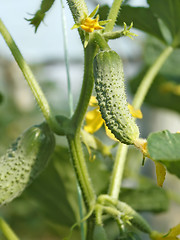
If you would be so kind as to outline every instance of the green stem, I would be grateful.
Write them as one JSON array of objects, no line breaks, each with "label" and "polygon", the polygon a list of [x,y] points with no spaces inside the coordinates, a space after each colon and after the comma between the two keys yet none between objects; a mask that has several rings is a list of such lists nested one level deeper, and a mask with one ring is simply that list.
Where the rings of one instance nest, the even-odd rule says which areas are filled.
[{"label": "green stem", "polygon": [[86,4],[84,0],[67,0],[67,2],[72,13],[75,23],[76,23],[80,22],[81,18],[85,15],[83,14],[88,15],[88,9]]},{"label": "green stem", "polygon": [[75,111],[73,116],[72,117],[72,122],[74,125],[76,131],[79,131],[81,127],[89,102],[94,84],[93,67],[93,62],[96,51],[97,48],[95,42],[90,40],[86,48],[85,47],[84,66],[84,72],[83,83],[79,100]]},{"label": "green stem", "polygon": [[111,8],[109,13],[108,15],[108,19],[112,20],[111,21],[107,23],[106,27],[105,28],[104,32],[108,32],[112,31],[116,21],[120,8],[121,4],[122,4],[123,0],[114,0],[114,1]]},{"label": "green stem", "polygon": [[0,219],[0,228],[7,240],[19,240],[19,239],[7,223],[1,218]]},{"label": "green stem", "polygon": [[[67,2],[68,4],[74,19],[75,23],[79,23],[81,20],[81,18],[85,15],[83,14],[88,15],[88,9],[86,4],[84,0],[67,0]],[[78,28],[78,30],[82,43],[84,43],[84,33],[82,29]]]},{"label": "green stem", "polygon": [[121,37],[126,36],[124,32],[125,31],[115,31],[113,32],[106,32],[102,34],[103,37],[108,40],[111,39],[116,39]]},{"label": "green stem", "polygon": [[104,51],[105,50],[110,50],[111,49],[105,39],[102,35],[95,31],[93,35],[93,38],[95,42],[96,42],[100,49],[100,50]]},{"label": "green stem", "polygon": [[157,59],[149,69],[143,79],[141,83],[138,88],[133,101],[132,105],[133,105],[135,109],[140,109],[141,106],[154,79],[157,74],[160,70],[162,66],[169,56],[173,51],[175,49],[171,46],[167,46]]},{"label": "green stem", "polygon": [[37,102],[40,107],[43,114],[45,118],[49,124],[55,131],[56,132],[62,132],[59,130],[59,126],[54,117],[51,110],[47,100],[42,91],[33,74],[30,68],[27,64],[19,50],[17,46],[12,37],[3,23],[1,19],[0,20],[0,32],[2,35],[17,63],[29,85],[33,94],[34,95]]},{"label": "green stem", "polygon": [[92,209],[92,208],[94,205],[96,200],[96,196],[94,192],[94,191],[88,171],[87,166],[85,161],[81,143],[80,134],[81,133],[76,133],[76,135],[74,136],[67,136],[68,141],[69,143],[70,151],[74,168],[77,176],[78,181],[82,191],[85,203],[88,209]]},{"label": "green stem", "polygon": [[127,145],[120,143],[118,147],[118,149],[116,155],[115,162],[113,168],[108,194],[113,198],[116,199],[118,199],[120,191],[121,185],[124,169],[125,162],[128,148]]}]

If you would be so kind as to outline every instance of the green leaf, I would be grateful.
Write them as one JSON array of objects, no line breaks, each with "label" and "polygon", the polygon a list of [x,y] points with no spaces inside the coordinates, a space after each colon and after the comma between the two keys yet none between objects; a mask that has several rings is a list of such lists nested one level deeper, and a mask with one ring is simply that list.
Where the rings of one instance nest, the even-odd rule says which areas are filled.
[{"label": "green leaf", "polygon": [[126,22],[127,25],[130,25],[132,21],[133,23],[133,27],[134,27],[145,32],[154,36],[163,41],[165,41],[160,29],[157,18],[152,12],[149,8],[139,7],[133,7],[125,5],[126,6],[122,6],[120,13],[117,19],[117,25],[123,25],[123,22]]},{"label": "green leaf", "polygon": [[[133,7],[126,5],[122,5],[120,12],[120,13],[117,19],[116,24],[122,26],[123,26],[124,21],[127,25],[130,25],[133,21],[133,27],[134,27],[145,32],[150,34],[156,37],[164,42],[165,40],[161,32],[158,21],[157,17],[155,16],[149,8],[139,7]],[[110,9],[107,5],[105,5],[101,7],[100,6],[99,13],[101,19],[107,19],[107,16]]]},{"label": "green leaf", "polygon": [[76,180],[71,164],[69,160],[69,154],[67,149],[62,147],[56,147],[55,151],[52,157],[52,160],[46,169],[31,187],[27,190],[26,195],[27,193],[29,199],[33,201],[38,207],[43,215],[45,216],[48,221],[58,225],[72,226],[77,220],[77,211],[78,211],[76,187]]},{"label": "green leaf", "polygon": [[[151,66],[163,51],[164,51],[165,47],[161,42],[154,38],[150,37],[146,40],[146,42],[144,51],[145,55],[144,53],[145,58],[144,59],[147,65],[150,66]],[[180,68],[177,67],[180,61],[180,49],[174,49],[174,50],[163,65],[161,69],[160,68],[160,73],[164,74],[165,75],[176,76],[180,76]]]},{"label": "green leaf", "polygon": [[159,132],[153,133],[152,132],[149,136],[147,140],[147,146],[150,157],[152,159],[159,162],[163,163],[166,167],[169,172],[176,175],[176,176],[180,178],[180,133],[171,134],[173,133],[171,133],[167,130]]},{"label": "green leaf", "polygon": [[125,202],[131,206],[131,207],[137,211],[145,211],[156,212],[156,213],[165,211],[168,209],[169,205],[169,200],[167,195],[164,189],[157,187],[159,186],[153,185],[147,185],[144,181],[144,186],[142,186],[136,189],[128,188],[122,188],[120,195],[120,197],[121,201]]},{"label": "green leaf", "polygon": [[178,0],[155,0],[148,0],[148,2],[150,6],[150,8],[155,15],[163,21],[168,28],[172,35],[174,43],[178,47],[180,47],[180,10],[179,12],[180,6],[180,1]]}]

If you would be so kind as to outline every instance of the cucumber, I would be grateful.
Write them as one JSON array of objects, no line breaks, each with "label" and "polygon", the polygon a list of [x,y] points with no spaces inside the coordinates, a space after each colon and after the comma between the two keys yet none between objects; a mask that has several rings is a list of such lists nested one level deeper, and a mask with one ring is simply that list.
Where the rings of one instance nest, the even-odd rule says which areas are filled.
[{"label": "cucumber", "polygon": [[15,198],[20,195],[25,188],[32,183],[32,182],[40,173],[46,165],[50,157],[53,152],[55,145],[55,139],[53,134],[46,123],[42,123],[41,125],[36,125],[31,127],[27,130],[19,137],[16,140],[6,152],[0,159],[0,206],[1,206],[11,201]]},{"label": "cucumber", "polygon": [[124,83],[124,78],[123,65],[121,59],[118,54],[114,51],[110,50],[100,51],[96,56],[94,60],[94,68],[95,88],[102,118],[104,119],[107,126],[119,141],[125,144],[129,145],[134,144],[134,142],[139,136],[139,129],[135,122],[135,120],[130,113],[127,102],[126,97]]},{"label": "cucumber", "polygon": [[127,204],[125,202],[121,202],[119,201],[117,205],[117,209],[125,215],[131,218],[129,219],[131,220],[129,220],[132,225],[136,228],[143,232],[150,234],[152,232],[151,228],[147,222],[145,221],[143,217]]}]

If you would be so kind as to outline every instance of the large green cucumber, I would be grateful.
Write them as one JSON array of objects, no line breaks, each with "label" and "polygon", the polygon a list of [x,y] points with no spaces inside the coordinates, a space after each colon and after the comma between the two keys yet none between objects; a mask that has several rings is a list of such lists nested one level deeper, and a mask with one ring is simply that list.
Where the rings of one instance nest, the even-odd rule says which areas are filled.
[{"label": "large green cucumber", "polygon": [[96,56],[94,60],[94,66],[95,88],[98,102],[102,116],[107,126],[119,141],[127,145],[134,144],[135,139],[139,138],[139,129],[135,122],[135,120],[130,113],[127,102],[126,97],[124,83],[124,78],[123,65],[120,57],[116,52],[111,50],[105,51],[100,51]]},{"label": "large green cucumber", "polygon": [[27,130],[17,139],[0,159],[0,206],[11,201],[16,197],[20,195],[23,190],[35,179],[44,168],[48,162],[49,158],[53,152],[55,145],[55,139],[53,134],[46,123],[42,123],[41,125],[32,126]]}]

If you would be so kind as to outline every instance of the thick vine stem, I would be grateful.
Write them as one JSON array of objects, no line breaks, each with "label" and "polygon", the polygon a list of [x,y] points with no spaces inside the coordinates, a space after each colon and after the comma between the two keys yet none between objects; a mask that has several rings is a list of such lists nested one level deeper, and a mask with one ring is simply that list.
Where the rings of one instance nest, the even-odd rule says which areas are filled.
[{"label": "thick vine stem", "polygon": [[[67,2],[68,4],[74,19],[75,23],[80,22],[82,16],[83,17],[85,16],[83,15],[88,15],[88,9],[86,4],[84,0],[67,0]],[[84,34],[83,30],[79,28],[78,31],[82,42],[84,42]]]},{"label": "thick vine stem", "polygon": [[1,218],[0,219],[0,228],[2,232],[6,238],[8,240],[19,240],[19,239],[7,223]]},{"label": "thick vine stem", "polygon": [[127,145],[120,143],[119,143],[113,168],[110,184],[109,188],[109,192],[108,192],[111,197],[115,199],[118,199],[120,191],[122,180],[124,168],[128,148]]},{"label": "thick vine stem", "polygon": [[92,209],[93,205],[94,206],[96,199],[96,197],[91,181],[85,161],[80,138],[80,133],[76,133],[75,136],[70,135],[68,136],[67,137],[70,149],[71,156],[73,165],[77,176],[78,181],[82,191],[85,203],[88,209]]},{"label": "thick vine stem", "polygon": [[75,23],[80,22],[82,16],[83,18],[84,14],[88,15],[88,9],[86,4],[84,0],[67,0],[67,2],[72,13]]},{"label": "thick vine stem", "polygon": [[84,72],[83,83],[79,100],[73,116],[72,117],[72,122],[75,128],[75,131],[78,132],[80,131],[81,126],[84,119],[85,114],[87,110],[92,91],[94,85],[93,66],[93,61],[97,50],[97,46],[95,42],[93,42],[95,41],[90,39],[88,44],[86,48],[85,47],[84,64]]},{"label": "thick vine stem", "polygon": [[43,114],[45,118],[54,132],[58,133],[63,135],[63,132],[62,132],[56,119],[53,114],[48,102],[41,89],[32,72],[30,68],[24,59],[22,55],[12,37],[3,23],[1,19],[0,20],[0,33],[1,33],[11,52],[15,59],[25,78],[30,87],[31,90]]},{"label": "thick vine stem", "polygon": [[108,32],[112,31],[116,21],[120,8],[121,4],[122,4],[123,0],[114,0],[114,1],[111,8],[109,13],[108,15],[108,19],[112,20],[108,23],[107,24],[105,28],[104,32]]},{"label": "thick vine stem", "polygon": [[160,55],[149,69],[143,79],[141,83],[138,88],[136,93],[132,104],[135,109],[140,109],[141,106],[144,100],[151,85],[155,77],[160,70],[162,66],[167,59],[173,51],[175,49],[171,46],[167,46],[164,50]]},{"label": "thick vine stem", "polygon": [[100,49],[100,50],[104,51],[105,50],[110,50],[111,49],[105,39],[101,33],[95,32],[93,34],[93,38],[94,40],[97,44]]}]

